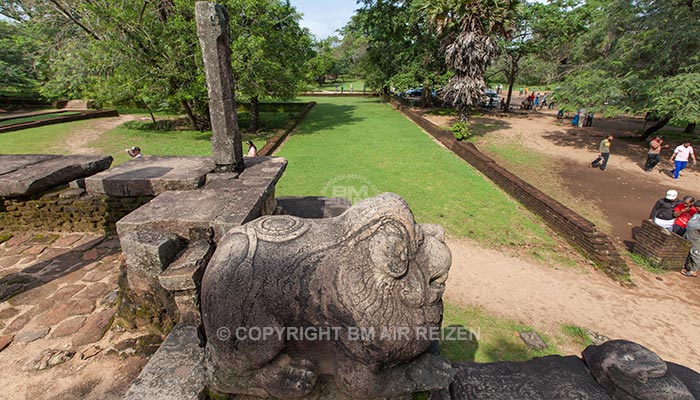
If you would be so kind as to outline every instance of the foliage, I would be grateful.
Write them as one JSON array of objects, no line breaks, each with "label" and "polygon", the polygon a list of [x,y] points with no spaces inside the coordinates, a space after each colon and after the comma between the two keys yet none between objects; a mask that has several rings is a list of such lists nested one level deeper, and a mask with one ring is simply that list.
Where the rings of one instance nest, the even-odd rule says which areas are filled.
[{"label": "foliage", "polygon": [[477,103],[485,88],[484,73],[497,52],[496,36],[510,38],[517,18],[516,10],[518,5],[518,0],[497,0],[493,1],[477,0],[430,0],[423,3],[419,8],[441,40],[446,64],[453,74],[449,81],[442,91],[444,100],[456,105],[460,112],[460,121],[466,121],[468,116],[468,108]]},{"label": "foliage", "polygon": [[455,138],[460,141],[465,140],[469,138],[473,135],[471,131],[469,122],[458,122],[453,125],[450,130]]},{"label": "foliage", "polygon": [[668,271],[662,268],[655,262],[639,254],[635,253],[629,253],[630,259],[634,262],[641,268],[647,271],[654,274],[662,274],[668,272]]},{"label": "foliage", "polygon": [[0,94],[19,94],[25,92],[35,92],[38,84],[38,73],[34,67],[34,61],[30,56],[34,49],[34,43],[23,34],[21,25],[13,24],[0,20]]},{"label": "foliage", "polygon": [[340,73],[338,62],[335,57],[333,51],[333,46],[337,44],[338,37],[330,37],[325,39],[314,41],[312,48],[312,56],[307,60],[305,65],[307,81],[312,81],[320,86],[324,84],[329,77],[334,80]]},{"label": "foliage", "polygon": [[574,325],[567,324],[563,324],[561,327],[562,332],[567,336],[571,338],[580,346],[584,348],[593,344],[594,344],[587,330],[584,328]]},{"label": "foliage", "polygon": [[393,0],[389,1],[363,0],[363,6],[343,30],[365,38],[366,48],[364,56],[358,65],[369,87],[381,89],[385,93],[392,91],[399,92],[422,86],[424,90],[423,103],[433,100],[430,94],[433,88],[439,87],[446,82],[446,70],[443,59],[440,55],[439,39],[426,28],[427,22],[424,16],[419,13],[417,8],[421,3],[417,1],[410,1]]}]

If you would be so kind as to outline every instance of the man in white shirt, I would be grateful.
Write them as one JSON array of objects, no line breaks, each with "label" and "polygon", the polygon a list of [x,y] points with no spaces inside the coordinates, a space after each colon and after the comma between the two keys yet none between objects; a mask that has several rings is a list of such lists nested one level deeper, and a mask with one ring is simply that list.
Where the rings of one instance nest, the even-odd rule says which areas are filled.
[{"label": "man in white shirt", "polygon": [[678,179],[680,171],[684,169],[687,165],[690,156],[692,158],[695,165],[697,162],[694,153],[693,149],[689,141],[685,141],[683,144],[676,147],[672,156],[669,161],[675,161],[675,168],[673,173],[673,177],[676,181]]}]

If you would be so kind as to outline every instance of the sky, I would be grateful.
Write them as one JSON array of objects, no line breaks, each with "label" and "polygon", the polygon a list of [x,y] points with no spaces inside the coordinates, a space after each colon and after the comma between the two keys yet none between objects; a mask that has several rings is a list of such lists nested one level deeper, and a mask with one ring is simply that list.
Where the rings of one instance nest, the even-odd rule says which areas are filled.
[{"label": "sky", "polygon": [[300,14],[304,14],[300,26],[309,28],[310,32],[315,35],[318,39],[323,39],[333,35],[337,35],[336,30],[341,28],[349,21],[355,10],[359,8],[355,0],[290,0],[290,4],[294,6]]}]

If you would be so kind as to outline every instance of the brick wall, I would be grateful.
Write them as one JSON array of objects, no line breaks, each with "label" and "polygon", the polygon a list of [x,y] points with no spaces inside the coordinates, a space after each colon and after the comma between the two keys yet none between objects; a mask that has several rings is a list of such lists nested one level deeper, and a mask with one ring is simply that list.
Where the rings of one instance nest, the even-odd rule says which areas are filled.
[{"label": "brick wall", "polygon": [[597,229],[594,224],[513,174],[479,151],[473,144],[457,141],[450,132],[442,129],[425,119],[421,115],[406,108],[395,99],[390,99],[391,104],[434,137],[453,152],[476,168],[531,211],[541,217],[551,228],[557,232],[572,245],[579,249],[599,266],[609,275],[617,279],[629,279],[629,270],[613,243],[607,235]]},{"label": "brick wall", "polygon": [[650,220],[643,220],[640,231],[636,236],[636,241],[633,252],[642,255],[661,268],[672,269],[680,269],[685,265],[685,261],[690,249],[690,243],[683,238],[655,224]]},{"label": "brick wall", "polygon": [[74,189],[65,185],[27,197],[7,198],[0,198],[0,232],[20,232],[35,231],[116,233],[115,224],[121,218],[152,199],[152,197],[134,197],[118,198],[86,194],[83,189]]}]

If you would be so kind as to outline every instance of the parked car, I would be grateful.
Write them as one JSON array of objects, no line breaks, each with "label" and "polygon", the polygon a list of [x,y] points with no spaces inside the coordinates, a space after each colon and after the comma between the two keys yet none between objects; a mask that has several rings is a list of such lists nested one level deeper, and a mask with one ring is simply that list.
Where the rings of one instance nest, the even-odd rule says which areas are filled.
[{"label": "parked car", "polygon": [[479,104],[484,107],[488,107],[490,108],[494,107],[498,107],[500,100],[500,98],[496,91],[491,89],[486,89],[482,95]]},{"label": "parked car", "polygon": [[[423,87],[418,87],[416,88],[410,89],[402,93],[403,96],[408,97],[418,97],[422,96]],[[434,98],[437,94],[435,90],[432,90],[431,93]]]}]

